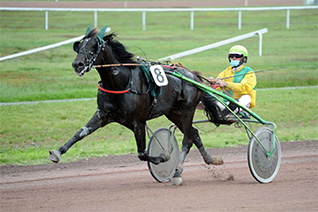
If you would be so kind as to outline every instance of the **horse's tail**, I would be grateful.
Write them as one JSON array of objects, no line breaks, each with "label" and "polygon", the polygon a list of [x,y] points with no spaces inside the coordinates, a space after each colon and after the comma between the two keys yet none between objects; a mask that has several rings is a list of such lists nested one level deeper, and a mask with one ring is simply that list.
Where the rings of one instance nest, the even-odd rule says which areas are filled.
[{"label": "horse's tail", "polygon": [[211,122],[218,126],[224,123],[224,119],[222,115],[221,110],[218,106],[217,104],[217,100],[212,96],[205,92],[203,92],[202,100],[201,100],[205,107],[205,114],[209,120]]}]

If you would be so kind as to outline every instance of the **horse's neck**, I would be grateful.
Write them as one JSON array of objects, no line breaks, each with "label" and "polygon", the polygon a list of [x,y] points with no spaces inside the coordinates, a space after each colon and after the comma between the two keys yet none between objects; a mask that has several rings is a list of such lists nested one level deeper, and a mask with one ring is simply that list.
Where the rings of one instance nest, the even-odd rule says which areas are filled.
[{"label": "horse's neck", "polygon": [[110,68],[106,68],[98,69],[103,86],[108,89],[117,90],[121,90],[126,88],[130,78],[130,72],[128,69],[119,67],[114,67]]},{"label": "horse's neck", "polygon": [[[106,67],[98,69],[103,86],[106,88],[114,90],[122,90],[126,88],[129,82],[130,78],[130,72],[129,68],[120,66],[115,66],[113,67]],[[107,55],[107,53],[104,53],[102,63],[102,65],[119,64],[121,63],[112,55],[111,54]]]}]

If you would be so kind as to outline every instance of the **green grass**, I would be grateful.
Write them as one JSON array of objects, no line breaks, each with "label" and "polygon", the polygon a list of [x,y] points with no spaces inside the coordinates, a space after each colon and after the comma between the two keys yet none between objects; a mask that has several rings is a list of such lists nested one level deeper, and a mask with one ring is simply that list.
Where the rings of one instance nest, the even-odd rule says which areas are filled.
[{"label": "green grass", "polygon": [[[190,13],[147,13],[147,30],[142,32],[141,13],[98,13],[99,28],[106,24],[118,33],[118,38],[128,49],[136,54],[152,60],[233,37],[239,35],[267,27],[270,31],[263,35],[263,57],[258,57],[258,36],[238,42],[248,47],[250,57],[247,64],[255,70],[277,69],[257,74],[258,83],[257,88],[318,85],[318,10],[306,10],[302,11],[291,11],[291,21],[290,30],[286,29],[286,11],[244,12],[242,30],[237,30],[237,13],[223,12],[205,12],[195,13],[195,27],[193,31],[189,31]],[[57,148],[68,140],[86,123],[96,110],[95,100],[86,102],[75,102],[25,105],[15,106],[0,106],[0,164],[45,164],[49,149]],[[99,79],[98,74],[93,70],[82,78],[77,77],[71,67],[75,54],[72,50],[72,43],[62,47],[0,63],[0,102],[7,102],[96,97],[97,89],[96,84]],[[48,31],[44,31],[44,12],[0,12],[0,57],[66,40],[83,34],[89,24],[93,23],[93,13],[73,13],[49,12],[50,25]],[[281,141],[306,140],[318,139],[316,127],[318,123],[316,104],[317,104],[317,88],[290,90],[258,90],[257,103],[254,111],[266,120],[275,122],[278,126],[278,136]],[[63,158],[63,162],[89,157],[99,157],[107,155],[136,153],[136,145],[131,132],[118,124],[111,124],[93,134],[72,147]],[[228,49],[234,44],[230,44],[176,60],[192,70],[200,71],[204,77],[215,76],[228,66],[227,55]],[[203,124],[198,126],[204,130],[201,135],[206,147],[220,147],[247,144],[248,140],[244,131],[233,127],[223,126],[211,132],[215,125]],[[152,130],[161,127],[167,127],[170,123],[163,117],[148,122]],[[205,118],[199,111],[195,119]],[[177,139],[181,141],[181,134],[177,133]]]},{"label": "green grass", "polygon": [[[56,149],[70,139],[80,128],[84,126],[96,110],[96,102],[93,100],[85,102],[51,103],[44,103],[28,105],[6,106],[1,107],[0,115],[2,116],[0,135],[1,135],[0,162],[1,165],[10,164],[38,164],[47,163],[46,158],[50,149]],[[310,140],[318,139],[317,130],[318,119],[316,105],[318,88],[310,88],[306,89],[278,90],[258,90],[257,105],[253,111],[266,120],[272,121],[276,123],[278,127],[277,135],[281,141]],[[94,133],[72,147],[67,154],[63,155],[63,162],[72,161],[82,158],[95,157],[110,155],[128,154],[137,152],[135,141],[132,132],[120,125],[116,124],[111,124],[98,130]],[[243,129],[238,129],[233,126],[220,126],[214,130],[215,126],[210,123],[196,124],[200,131],[201,137],[206,147],[211,148],[244,145],[248,144],[248,139]],[[160,127],[168,127],[171,123],[164,117],[149,121],[148,125],[153,131]],[[206,119],[201,110],[197,111],[195,120]],[[176,136],[181,146],[182,134],[177,132]],[[255,130],[262,125],[254,124],[252,129]]]}]

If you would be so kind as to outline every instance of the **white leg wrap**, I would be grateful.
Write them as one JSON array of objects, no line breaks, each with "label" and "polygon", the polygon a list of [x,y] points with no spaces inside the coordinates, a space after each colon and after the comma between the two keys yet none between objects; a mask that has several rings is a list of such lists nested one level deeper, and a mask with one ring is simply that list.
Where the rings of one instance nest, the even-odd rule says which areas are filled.
[{"label": "white leg wrap", "polygon": [[80,137],[84,137],[88,135],[89,131],[89,130],[87,127],[83,127],[82,130],[81,134],[80,132]]}]

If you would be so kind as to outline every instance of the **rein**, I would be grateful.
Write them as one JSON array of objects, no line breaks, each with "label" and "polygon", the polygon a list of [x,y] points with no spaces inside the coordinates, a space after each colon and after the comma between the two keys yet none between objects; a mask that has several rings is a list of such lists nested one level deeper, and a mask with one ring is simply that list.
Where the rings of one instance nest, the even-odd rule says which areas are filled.
[{"label": "rein", "polygon": [[124,64],[118,63],[120,64],[112,64],[98,65],[91,66],[94,68],[109,67],[113,67],[128,66],[143,66],[142,64],[132,63],[122,63]]},{"label": "rein", "polygon": [[[172,66],[163,65],[163,67],[169,68],[170,69],[174,69],[180,67],[180,66],[185,69],[191,72],[193,72],[187,68],[180,63],[176,63]],[[198,73],[197,75],[199,75],[197,76],[205,80],[210,83],[211,83],[210,86],[211,88],[216,89],[217,87],[221,87],[217,84],[212,84],[209,79],[206,78],[202,76]],[[222,86],[221,88],[225,94],[229,96],[230,98],[231,96]]]},{"label": "rein", "polygon": [[[92,68],[112,67],[132,66],[144,66],[143,64],[133,63],[120,63],[116,64],[111,64],[97,65],[93,65]],[[109,90],[101,87],[100,85],[101,81],[99,81],[97,85],[98,88],[102,91],[113,94],[122,94],[127,93],[132,90],[130,89],[128,89],[120,91]],[[181,66],[181,67],[190,71],[191,71],[180,63],[176,63],[172,65],[174,66],[162,65],[162,66],[169,69],[175,69]],[[215,89],[220,86],[218,85],[213,84],[209,86],[213,88],[214,89]],[[200,77],[208,82],[210,82],[208,79],[200,75],[198,76]],[[221,89],[229,96],[230,96],[228,92],[223,88]]]}]

